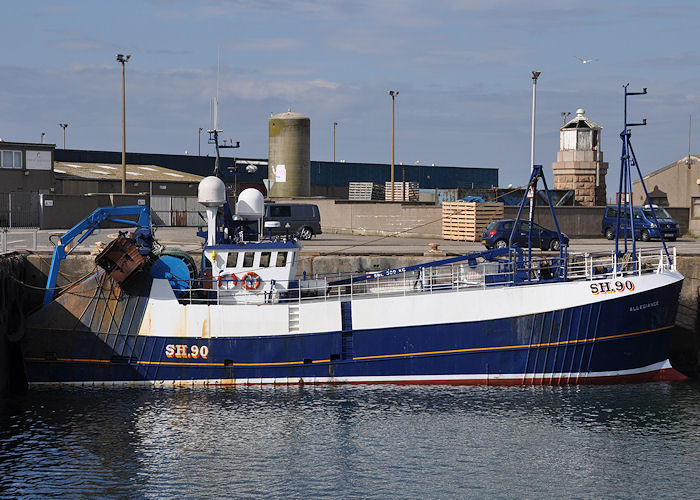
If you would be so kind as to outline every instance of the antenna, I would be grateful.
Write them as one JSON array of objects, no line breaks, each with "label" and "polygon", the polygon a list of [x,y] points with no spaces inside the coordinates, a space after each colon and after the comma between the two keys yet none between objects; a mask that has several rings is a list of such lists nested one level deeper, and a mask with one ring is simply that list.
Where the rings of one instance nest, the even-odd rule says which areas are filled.
[{"label": "antenna", "polygon": [[218,114],[219,87],[220,69],[220,47],[218,47],[217,52],[217,71],[216,90],[216,94],[214,108],[214,126],[216,130],[220,132]]},{"label": "antenna", "polygon": [[218,106],[218,95],[215,99],[214,106],[214,124],[216,131],[220,131],[219,127]]}]

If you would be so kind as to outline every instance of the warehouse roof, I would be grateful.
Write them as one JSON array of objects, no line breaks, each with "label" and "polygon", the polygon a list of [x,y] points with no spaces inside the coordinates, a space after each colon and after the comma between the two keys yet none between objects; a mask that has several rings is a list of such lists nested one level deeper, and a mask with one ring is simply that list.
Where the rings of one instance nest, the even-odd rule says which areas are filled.
[{"label": "warehouse roof", "polygon": [[[100,163],[54,162],[54,171],[59,177],[68,178],[76,178],[96,180],[122,180],[122,164]],[[138,165],[126,164],[126,171],[127,180],[134,181],[152,181],[199,182],[203,177],[197,175],[170,169],[155,165]]]}]

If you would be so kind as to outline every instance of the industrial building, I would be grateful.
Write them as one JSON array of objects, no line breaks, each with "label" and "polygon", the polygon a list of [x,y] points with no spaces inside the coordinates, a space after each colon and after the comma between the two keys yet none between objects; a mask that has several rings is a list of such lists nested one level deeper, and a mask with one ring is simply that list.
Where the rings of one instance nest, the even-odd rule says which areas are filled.
[{"label": "industrial building", "polygon": [[[373,182],[382,184],[390,178],[390,164],[358,162],[310,161],[310,196],[315,197],[321,196],[330,198],[347,199],[349,182]],[[396,181],[418,182],[421,189],[480,188],[498,187],[498,168],[490,168],[395,164]],[[127,152],[125,161],[129,165],[154,165],[174,171],[192,174],[203,177],[212,174],[214,167],[214,157],[206,156],[177,155]],[[268,158],[241,158],[221,157],[221,166],[224,170],[227,183],[232,185],[236,176],[240,192],[241,186],[255,187],[264,192],[263,180],[268,174]],[[55,161],[64,163],[121,165],[121,152],[115,152],[63,149],[55,149]],[[136,193],[142,191],[132,184],[138,181],[127,178],[127,192]],[[256,172],[250,174],[245,170],[249,164],[258,167]]]},{"label": "industrial building", "polygon": [[55,144],[41,144],[5,141],[0,138],[0,193],[46,193],[53,192],[56,187],[53,170]]},{"label": "industrial building", "polygon": [[[689,209],[689,217],[688,230],[693,234],[700,234],[700,157],[693,155],[688,155],[643,177],[648,193],[650,203],[665,207],[680,207]],[[633,182],[633,202],[637,205],[643,205],[648,203],[640,181]]]},{"label": "industrial building", "polygon": [[[63,197],[100,193],[121,193],[121,152],[66,149],[56,149],[55,145],[2,141],[0,147],[0,227],[40,227],[44,206],[43,197],[51,197],[50,202],[58,204]],[[127,152],[126,157],[126,193],[132,195],[147,195],[147,202],[161,213],[164,221],[194,220],[197,206],[181,199],[196,197],[198,180],[213,173],[215,158],[212,156],[173,155]],[[347,199],[349,182],[372,182],[380,184],[389,180],[391,167],[387,164],[309,161],[308,173],[309,185],[308,196]],[[396,181],[417,182],[421,189],[488,188],[498,186],[498,168],[471,168],[396,164],[395,169]],[[264,158],[243,158],[221,157],[221,165],[230,192],[239,192],[248,187],[254,187],[267,195],[263,180],[268,178],[268,160]],[[178,216],[182,211],[189,213],[185,218]],[[165,200],[167,196],[171,200],[167,208]],[[120,203],[128,203],[129,199],[125,198]],[[164,203],[157,208],[153,203]],[[170,209],[171,217],[165,214]]]}]

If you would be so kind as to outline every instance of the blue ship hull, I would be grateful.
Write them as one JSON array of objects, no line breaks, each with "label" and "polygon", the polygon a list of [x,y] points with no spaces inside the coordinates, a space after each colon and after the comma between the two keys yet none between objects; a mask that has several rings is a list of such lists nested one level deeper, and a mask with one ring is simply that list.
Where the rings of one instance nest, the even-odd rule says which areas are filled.
[{"label": "blue ship hull", "polygon": [[[362,330],[354,330],[344,321],[347,330],[321,333],[241,337],[200,338],[138,335],[138,327],[145,308],[145,297],[133,296],[110,317],[96,305],[88,322],[81,318],[78,328],[29,328],[23,343],[29,383],[201,383],[218,384],[251,383],[354,383],[549,384],[635,381],[679,378],[680,374],[671,369],[667,360],[670,330],[674,321],[682,280],[658,289],[590,304],[544,313],[482,321]],[[639,303],[650,303],[658,306],[636,311]]]}]

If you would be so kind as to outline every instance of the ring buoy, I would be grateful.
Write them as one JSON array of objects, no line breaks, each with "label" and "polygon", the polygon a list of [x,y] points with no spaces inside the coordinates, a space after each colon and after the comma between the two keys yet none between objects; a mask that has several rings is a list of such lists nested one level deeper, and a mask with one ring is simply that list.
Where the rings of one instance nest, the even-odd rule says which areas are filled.
[{"label": "ring buoy", "polygon": [[238,278],[234,273],[230,273],[230,277],[227,275],[221,275],[217,276],[216,280],[219,288],[224,287],[228,289],[232,289],[236,287],[238,283]]},{"label": "ring buoy", "polygon": [[246,290],[254,290],[258,289],[262,281],[258,274],[252,271],[250,271],[243,275],[241,279],[243,285]]}]

